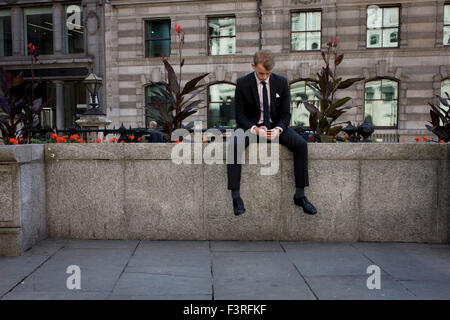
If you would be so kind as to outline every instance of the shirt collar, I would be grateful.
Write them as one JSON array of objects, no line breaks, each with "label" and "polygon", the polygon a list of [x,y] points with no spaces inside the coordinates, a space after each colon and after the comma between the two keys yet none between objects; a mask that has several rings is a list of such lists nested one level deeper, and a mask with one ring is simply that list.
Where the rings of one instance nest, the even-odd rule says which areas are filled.
[{"label": "shirt collar", "polygon": [[[257,74],[256,76],[256,72],[254,72],[254,75],[257,82],[257,85],[260,85],[262,81],[258,79]],[[265,80],[266,84],[269,84],[270,79],[271,75],[271,73],[269,77],[266,81]]]}]

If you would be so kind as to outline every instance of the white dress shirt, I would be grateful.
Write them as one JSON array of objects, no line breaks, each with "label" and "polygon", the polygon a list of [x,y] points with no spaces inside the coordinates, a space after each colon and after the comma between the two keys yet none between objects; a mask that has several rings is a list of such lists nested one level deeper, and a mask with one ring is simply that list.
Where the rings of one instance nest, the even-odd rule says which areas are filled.
[{"label": "white dress shirt", "polygon": [[[263,87],[264,87],[261,80],[259,80],[255,72],[254,74],[256,79],[257,85],[257,89],[259,98],[260,108],[261,113],[260,116],[258,123],[259,124],[263,123],[264,119],[263,95]],[[270,75],[269,78],[265,81],[268,95],[269,111],[269,115],[271,106],[270,101],[271,103],[270,90]],[[257,126],[253,125],[250,131],[254,133],[253,129]],[[280,127],[275,127],[280,130],[280,134],[283,130]],[[272,120],[270,116],[270,121],[272,124]]]}]

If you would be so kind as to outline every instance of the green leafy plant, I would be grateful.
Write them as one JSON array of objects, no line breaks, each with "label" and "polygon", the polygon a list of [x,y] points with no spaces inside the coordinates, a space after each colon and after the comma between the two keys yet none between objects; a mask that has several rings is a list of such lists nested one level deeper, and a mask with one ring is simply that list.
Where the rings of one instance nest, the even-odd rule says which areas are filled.
[{"label": "green leafy plant", "polygon": [[[317,80],[308,82],[307,86],[312,89],[315,96],[319,101],[319,108],[305,100],[301,101],[310,113],[309,119],[310,129],[322,136],[327,136],[334,137],[343,127],[339,125],[333,126],[334,122],[348,109],[354,108],[351,106],[343,106],[352,99],[349,97],[338,99],[334,98],[339,89],[347,89],[357,82],[365,78],[351,78],[344,80],[336,75],[337,66],[343,62],[344,54],[338,54],[338,45],[339,37],[336,37],[332,42],[328,42],[326,54],[323,50],[321,54],[326,65],[317,73]],[[332,57],[334,66],[332,71],[330,64]]]},{"label": "green leafy plant", "polygon": [[[441,106],[428,102],[431,108],[430,112],[431,120],[429,123],[432,125],[425,125],[427,129],[433,133],[438,137],[440,141],[449,142],[450,140],[450,119],[449,114],[450,106],[447,100],[440,96],[441,95],[436,95],[436,96],[442,104],[444,106],[448,109],[446,110]],[[446,96],[450,100],[449,94],[445,91]]]},{"label": "green leafy plant", "polygon": [[210,73],[205,73],[186,82],[183,88],[181,86],[182,66],[183,67],[185,60],[182,56],[182,52],[184,41],[184,32],[180,25],[175,25],[175,29],[178,37],[179,43],[178,51],[180,60],[179,67],[179,75],[178,78],[172,66],[166,57],[160,58],[164,64],[167,76],[167,82],[152,82],[154,90],[150,101],[147,105],[149,116],[157,121],[158,125],[163,127],[165,132],[160,132],[169,140],[173,131],[182,127],[182,121],[196,112],[201,108],[199,106],[203,100],[193,100],[204,90],[204,86],[198,83]]}]

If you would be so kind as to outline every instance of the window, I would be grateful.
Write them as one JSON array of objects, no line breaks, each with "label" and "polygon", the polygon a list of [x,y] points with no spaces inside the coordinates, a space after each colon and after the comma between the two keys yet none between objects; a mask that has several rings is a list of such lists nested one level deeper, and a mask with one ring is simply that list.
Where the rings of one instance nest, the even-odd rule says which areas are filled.
[{"label": "window", "polygon": [[236,34],[235,17],[215,17],[213,18],[208,18],[208,31],[209,55],[231,55],[235,53],[236,41]]},{"label": "window", "polygon": [[444,4],[444,18],[443,37],[443,44],[446,45],[450,45],[450,4],[446,4],[445,6]]},{"label": "window", "polygon": [[235,89],[235,85],[227,83],[217,83],[219,84],[210,85],[208,88],[208,127],[236,127],[235,104],[234,99]]},{"label": "window", "polygon": [[169,103],[167,99],[164,95],[161,94],[161,90],[159,89],[157,85],[150,85],[146,87],[145,88],[145,100],[146,104],[145,109],[146,110],[145,123],[146,127],[149,128],[150,122],[154,121],[158,122],[158,120],[151,116],[148,105],[153,103],[153,96],[157,96],[165,102],[165,106],[166,110],[167,110],[169,106],[168,103]]},{"label": "window", "polygon": [[25,54],[28,55],[28,44],[31,43],[38,49],[40,54],[53,54],[53,28],[52,11],[52,7],[41,7],[39,8],[26,8],[22,11],[24,11],[25,44]]},{"label": "window", "polygon": [[367,48],[380,48],[399,47],[399,15],[400,7],[389,7],[381,8],[377,6],[370,6],[367,10]]},{"label": "window", "polygon": [[9,9],[5,9],[7,10],[0,10],[0,56],[11,56],[12,54],[12,47],[11,24],[11,14]]},{"label": "window", "polygon": [[66,49],[66,53],[84,53],[84,28],[82,18],[82,9],[81,5],[77,4],[78,5],[72,5],[66,6],[65,13],[65,33]]},{"label": "window", "polygon": [[[441,82],[441,89],[440,96],[444,99],[450,104],[450,99],[447,97],[446,92],[450,97],[450,79],[447,79]],[[440,106],[442,108],[445,110],[448,110],[448,107],[447,107],[441,103]],[[440,123],[441,125],[443,124],[442,119],[440,119]]]},{"label": "window", "polygon": [[170,20],[157,20],[153,21],[146,21],[146,57],[169,57],[170,55],[171,38],[170,31]]},{"label": "window", "polygon": [[315,11],[313,12],[293,12],[291,15],[291,51],[321,50],[321,11]]},{"label": "window", "polygon": [[397,128],[398,100],[398,82],[386,79],[377,80],[366,82],[365,87],[365,95],[364,118],[370,115],[373,125],[377,127],[393,128]]},{"label": "window", "polygon": [[307,81],[297,81],[290,84],[291,106],[291,121],[290,126],[296,126],[301,125],[305,127],[309,127],[309,119],[310,113],[300,101],[306,100],[307,101],[319,108],[319,102],[313,93],[313,91],[306,85]]}]

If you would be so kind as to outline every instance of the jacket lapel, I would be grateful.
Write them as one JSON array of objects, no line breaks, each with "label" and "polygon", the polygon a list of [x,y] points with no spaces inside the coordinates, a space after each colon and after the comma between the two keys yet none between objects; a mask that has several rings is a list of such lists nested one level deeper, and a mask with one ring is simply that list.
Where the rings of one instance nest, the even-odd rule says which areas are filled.
[{"label": "jacket lapel", "polygon": [[274,121],[275,109],[276,93],[275,82],[272,75],[271,73],[269,81],[270,85],[270,112],[272,120],[273,121]]},{"label": "jacket lapel", "polygon": [[254,99],[256,108],[259,110],[260,110],[260,102],[258,93],[257,88],[256,78],[254,73],[251,73],[249,78],[251,91]]}]

